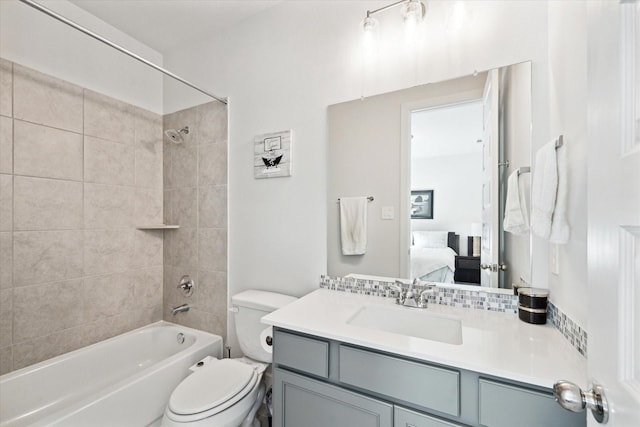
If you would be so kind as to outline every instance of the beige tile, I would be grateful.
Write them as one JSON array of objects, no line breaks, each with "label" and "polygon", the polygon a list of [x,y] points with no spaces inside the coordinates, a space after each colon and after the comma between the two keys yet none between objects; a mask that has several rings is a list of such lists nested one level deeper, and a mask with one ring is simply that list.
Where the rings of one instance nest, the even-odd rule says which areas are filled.
[{"label": "beige tile", "polygon": [[199,227],[206,228],[224,228],[227,224],[227,187],[223,185],[221,186],[208,186],[198,188],[199,198],[198,208],[199,214],[198,219],[199,223]]},{"label": "beige tile", "polygon": [[134,299],[136,307],[157,307],[162,306],[163,300],[163,270],[162,266],[158,266],[135,271],[133,274],[134,286]]},{"label": "beige tile", "polygon": [[140,188],[135,188],[135,212],[134,210],[135,225],[156,224],[162,223],[163,217],[163,190],[160,188],[156,189]]},{"label": "beige tile", "polygon": [[130,187],[109,185],[91,184],[84,184],[84,218],[85,228],[129,227],[133,226],[134,202],[134,187]]},{"label": "beige tile", "polygon": [[136,308],[133,299],[134,295],[135,283],[130,273],[118,273],[108,275],[84,277],[84,296],[83,300],[84,314],[84,322],[89,322],[106,321],[109,317],[121,314]]},{"label": "beige tile", "polygon": [[156,188],[163,188],[163,145],[160,141],[155,143],[141,143],[136,145],[135,154],[135,185],[139,187]]},{"label": "beige tile", "polygon": [[171,161],[172,157],[170,144],[165,142],[163,145],[163,188],[166,189],[173,187],[171,180],[171,172],[172,174]]},{"label": "beige tile", "polygon": [[3,375],[12,371],[13,369],[13,347],[11,346],[0,348],[0,375]]},{"label": "beige tile", "polygon": [[13,116],[13,65],[10,61],[0,58],[0,115],[11,117]]},{"label": "beige tile", "polygon": [[13,232],[0,232],[0,289],[11,288],[13,285],[13,274],[12,270],[13,262]]},{"label": "beige tile", "polygon": [[172,306],[165,307],[164,317],[167,321],[188,327],[208,332],[210,332],[213,328],[211,324],[211,314],[203,311],[191,308],[188,312],[182,312],[172,315],[171,312]]},{"label": "beige tile", "polygon": [[14,286],[22,286],[81,277],[83,264],[83,236],[82,231],[40,231],[36,232],[14,232],[13,263],[13,274]]},{"label": "beige tile", "polygon": [[135,129],[134,106],[107,96],[85,89],[84,128],[85,135],[97,137],[120,143],[133,145],[135,140]]},{"label": "beige tile", "polygon": [[82,133],[83,125],[83,96],[81,88],[64,81],[18,65],[14,63],[14,105],[14,118],[32,122],[78,133]]},{"label": "beige tile", "polygon": [[12,345],[13,341],[13,289],[4,289],[0,291],[0,347]]},{"label": "beige tile", "polygon": [[72,280],[18,288],[14,288],[13,293],[14,322],[13,329],[13,337],[14,343],[18,343],[43,336],[82,324],[83,320],[83,292],[81,279]]},{"label": "beige tile", "polygon": [[0,116],[0,173],[5,173],[9,174],[13,173],[13,121],[11,118]]},{"label": "beige tile", "polygon": [[222,185],[227,183],[227,148],[226,144],[212,144],[198,147],[198,186],[213,185]]},{"label": "beige tile", "polygon": [[197,169],[198,165],[197,152],[197,147],[184,145],[175,145],[170,148],[171,156],[170,178],[169,181],[171,188],[193,187],[197,187]]},{"label": "beige tile", "polygon": [[81,182],[57,180],[16,176],[14,180],[14,230],[44,230],[81,229],[83,225],[82,211],[83,203],[83,186]]},{"label": "beige tile", "polygon": [[197,106],[197,144],[223,143],[227,143],[227,106],[217,101],[213,101],[208,103]]},{"label": "beige tile", "polygon": [[163,308],[162,304],[156,306],[150,307],[144,307],[137,310],[130,311],[129,313],[125,314],[127,321],[127,326],[129,330],[137,328],[159,321],[163,319]]},{"label": "beige tile", "polygon": [[202,270],[227,272],[227,231],[223,229],[198,229],[198,267]]},{"label": "beige tile", "polygon": [[89,136],[85,136],[84,141],[84,182],[119,185],[134,185],[134,174],[135,156],[133,147],[123,144]]},{"label": "beige tile", "polygon": [[136,230],[134,234],[134,253],[132,259],[132,268],[139,268],[155,266],[161,266],[163,263],[163,232],[156,230]]},{"label": "beige tile", "polygon": [[84,345],[82,331],[83,327],[74,327],[45,336],[13,345],[13,369],[19,369],[51,358],[77,349]]},{"label": "beige tile", "polygon": [[14,120],[14,170],[15,174],[80,181],[83,179],[83,148],[82,135],[75,133],[17,120]]},{"label": "beige tile", "polygon": [[162,144],[163,132],[163,119],[161,115],[142,109],[138,107],[134,107],[135,111],[135,142],[137,147],[142,146],[153,146],[159,143]]},{"label": "beige tile", "polygon": [[198,277],[197,288],[193,295],[194,307],[198,309],[212,313],[224,312],[226,316],[227,298],[227,274],[224,272],[213,272],[202,270],[198,270]]},{"label": "beige tile", "polygon": [[0,231],[11,231],[13,226],[13,175],[0,174]]},{"label": "beige tile", "polygon": [[197,227],[197,221],[198,207],[197,200],[197,188],[179,188],[177,189],[169,190],[170,216],[171,222],[179,225],[182,227]]},{"label": "beige tile", "polygon": [[163,190],[163,224],[174,224],[177,222],[173,219],[173,215],[171,209],[171,192],[174,190]]},{"label": "beige tile", "polygon": [[198,247],[197,243],[198,233],[196,228],[185,228],[181,227],[181,229],[173,230],[169,233],[165,233],[165,246],[168,242],[169,248],[169,256],[164,259],[164,262],[175,266],[179,266],[183,268],[192,268],[197,266],[198,260],[197,256],[198,252]]},{"label": "beige tile", "polygon": [[84,269],[85,275],[95,275],[122,272],[129,270],[132,262],[134,233],[134,229],[108,229],[106,230],[86,230],[84,233]]}]

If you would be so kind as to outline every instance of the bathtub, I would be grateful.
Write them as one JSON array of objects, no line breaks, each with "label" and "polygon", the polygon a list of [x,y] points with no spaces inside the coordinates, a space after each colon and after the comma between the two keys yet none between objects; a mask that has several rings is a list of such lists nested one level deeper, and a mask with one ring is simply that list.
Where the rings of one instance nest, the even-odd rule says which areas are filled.
[{"label": "bathtub", "polygon": [[222,337],[167,322],[161,321],[92,345],[4,375],[0,377],[0,426],[40,426],[91,427],[95,426],[124,427],[128,426],[143,427],[155,422],[161,417],[172,390],[189,373],[188,368],[207,355],[222,357]]}]

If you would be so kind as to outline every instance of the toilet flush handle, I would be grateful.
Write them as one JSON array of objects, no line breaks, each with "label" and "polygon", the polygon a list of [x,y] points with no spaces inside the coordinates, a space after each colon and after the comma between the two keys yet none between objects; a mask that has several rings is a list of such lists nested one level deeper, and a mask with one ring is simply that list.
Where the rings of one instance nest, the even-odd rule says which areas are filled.
[{"label": "toilet flush handle", "polygon": [[239,312],[239,308],[236,306],[231,306],[228,310],[228,311],[233,313],[237,313]]}]

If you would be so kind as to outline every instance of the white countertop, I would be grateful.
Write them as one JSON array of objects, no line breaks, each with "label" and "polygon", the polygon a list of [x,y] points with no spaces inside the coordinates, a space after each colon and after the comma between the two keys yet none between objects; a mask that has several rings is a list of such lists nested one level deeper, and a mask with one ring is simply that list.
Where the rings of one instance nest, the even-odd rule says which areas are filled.
[{"label": "white countertop", "polygon": [[408,310],[426,310],[431,313],[457,317],[461,319],[463,337],[461,346],[396,334],[347,324],[348,320],[364,305],[397,306],[392,298],[370,296],[319,289],[262,318],[263,323],[274,326],[422,360],[460,368],[549,388],[558,380],[565,379],[584,387],[587,383],[586,359],[569,343],[553,325],[533,325],[520,321],[518,315],[430,304],[427,309],[401,308]]}]

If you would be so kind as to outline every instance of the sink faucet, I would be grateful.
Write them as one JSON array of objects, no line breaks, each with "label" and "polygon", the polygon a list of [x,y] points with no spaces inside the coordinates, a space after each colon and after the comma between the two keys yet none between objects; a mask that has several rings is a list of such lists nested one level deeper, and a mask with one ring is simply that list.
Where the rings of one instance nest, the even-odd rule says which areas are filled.
[{"label": "sink faucet", "polygon": [[398,295],[396,299],[396,304],[402,305],[408,307],[427,308],[428,304],[428,294],[433,292],[436,286],[433,284],[426,284],[424,289],[419,294],[415,295],[413,288],[414,285],[423,285],[423,282],[416,278],[409,286],[408,290],[404,293],[402,286],[404,284],[402,281],[396,280],[394,284],[389,284],[389,288],[396,292]]},{"label": "sink faucet", "polygon": [[190,305],[185,303],[179,306],[173,308],[171,312],[173,316],[180,312],[184,312],[189,311],[190,307]]}]

